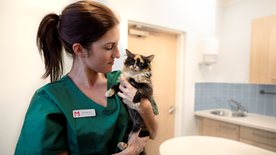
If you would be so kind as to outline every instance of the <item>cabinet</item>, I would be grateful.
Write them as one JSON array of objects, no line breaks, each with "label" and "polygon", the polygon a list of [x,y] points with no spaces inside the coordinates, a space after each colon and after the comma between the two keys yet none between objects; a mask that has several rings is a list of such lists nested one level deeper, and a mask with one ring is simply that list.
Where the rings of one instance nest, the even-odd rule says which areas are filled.
[{"label": "cabinet", "polygon": [[276,133],[271,132],[257,129],[243,126],[241,126],[240,129],[240,136],[239,141],[258,147],[269,150],[275,152],[276,152]]},{"label": "cabinet", "polygon": [[204,136],[208,136],[224,138],[238,141],[251,145],[265,149],[271,151],[276,152],[276,133],[262,130],[234,124],[215,120],[203,117],[199,117],[198,121],[199,129],[199,135]]},{"label": "cabinet", "polygon": [[272,15],[263,18],[252,20],[251,45],[250,67],[250,77],[249,81],[250,83],[259,84],[276,84],[276,43],[275,45],[276,39],[276,15]]},{"label": "cabinet", "polygon": [[218,121],[206,118],[200,117],[199,120],[199,135],[208,136],[210,136],[224,138],[238,141],[239,139],[239,125],[237,125],[229,123]]}]

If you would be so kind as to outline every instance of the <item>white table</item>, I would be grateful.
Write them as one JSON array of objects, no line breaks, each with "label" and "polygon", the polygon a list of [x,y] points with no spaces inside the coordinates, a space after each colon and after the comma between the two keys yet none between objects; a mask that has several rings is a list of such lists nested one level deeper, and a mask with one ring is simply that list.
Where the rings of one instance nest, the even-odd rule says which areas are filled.
[{"label": "white table", "polygon": [[276,155],[276,153],[269,151],[256,147],[236,141],[227,139],[221,138],[202,136],[183,136],[185,137],[181,137],[170,139],[166,141],[161,144],[159,149],[160,155]]}]

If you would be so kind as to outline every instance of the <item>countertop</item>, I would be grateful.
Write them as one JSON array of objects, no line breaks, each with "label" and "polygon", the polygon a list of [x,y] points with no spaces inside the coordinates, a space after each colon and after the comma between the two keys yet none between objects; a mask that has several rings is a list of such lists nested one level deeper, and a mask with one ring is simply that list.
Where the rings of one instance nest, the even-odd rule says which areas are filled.
[{"label": "countertop", "polygon": [[160,153],[160,155],[276,155],[276,153],[259,148],[246,144],[237,141],[221,138],[214,137],[200,136],[183,136],[185,137],[181,137],[170,139],[161,144],[159,149]]},{"label": "countertop", "polygon": [[210,113],[211,111],[218,110],[224,110],[228,111],[230,110],[222,109],[212,109],[214,110],[210,110],[198,111],[194,112],[194,115],[208,118],[212,119],[226,122],[244,126],[250,127],[263,130],[274,132],[276,132],[276,117],[272,117],[261,115],[249,113],[248,112],[246,117],[232,117],[218,116]]}]

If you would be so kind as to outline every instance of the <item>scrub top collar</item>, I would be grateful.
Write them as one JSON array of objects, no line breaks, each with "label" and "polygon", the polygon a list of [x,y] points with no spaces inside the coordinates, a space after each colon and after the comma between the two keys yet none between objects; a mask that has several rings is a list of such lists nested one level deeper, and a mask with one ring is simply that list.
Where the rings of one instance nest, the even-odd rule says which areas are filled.
[{"label": "scrub top collar", "polygon": [[[85,95],[74,83],[68,76],[68,74],[67,74],[60,80],[65,80],[66,82],[66,86],[73,91],[87,104],[95,106],[95,109],[97,109],[97,112],[101,112],[108,115],[112,114],[116,109],[117,107],[117,105],[112,103],[111,98],[107,98],[107,106],[105,107],[95,102]],[[111,86],[112,84],[110,80],[113,80],[109,78],[109,74],[106,74],[107,80],[107,91]],[[113,97],[120,101],[116,93]]]}]

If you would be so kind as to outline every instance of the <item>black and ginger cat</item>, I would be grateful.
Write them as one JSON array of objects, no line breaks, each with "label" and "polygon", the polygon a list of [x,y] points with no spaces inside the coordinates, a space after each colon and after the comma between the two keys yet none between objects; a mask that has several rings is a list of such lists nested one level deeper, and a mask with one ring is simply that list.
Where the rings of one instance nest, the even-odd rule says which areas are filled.
[{"label": "black and ginger cat", "polygon": [[[140,102],[141,98],[146,99],[148,99],[151,104],[154,114],[156,114],[156,112],[154,108],[153,109],[154,104],[153,97],[153,89],[151,81],[151,75],[152,77],[151,68],[151,61],[153,60],[154,56],[155,55],[151,55],[146,57],[145,56],[131,53],[130,51],[126,49],[127,57],[125,61],[124,62],[124,66],[122,72],[122,73],[131,85],[135,87],[137,91],[134,97],[132,105],[132,108],[126,106],[127,109],[130,117],[130,124],[132,125],[129,137],[133,133],[137,132],[141,129],[143,130],[141,130],[139,135],[140,137],[149,136],[149,132],[147,131],[143,121],[141,117],[137,111],[134,109],[137,108],[140,104]],[[116,85],[113,85],[106,93],[106,97],[110,97],[114,95],[114,93],[120,92],[119,88],[119,84]],[[127,146],[127,144],[123,142],[119,142],[118,147],[122,150],[124,150]],[[144,150],[141,154],[145,154]]]}]

